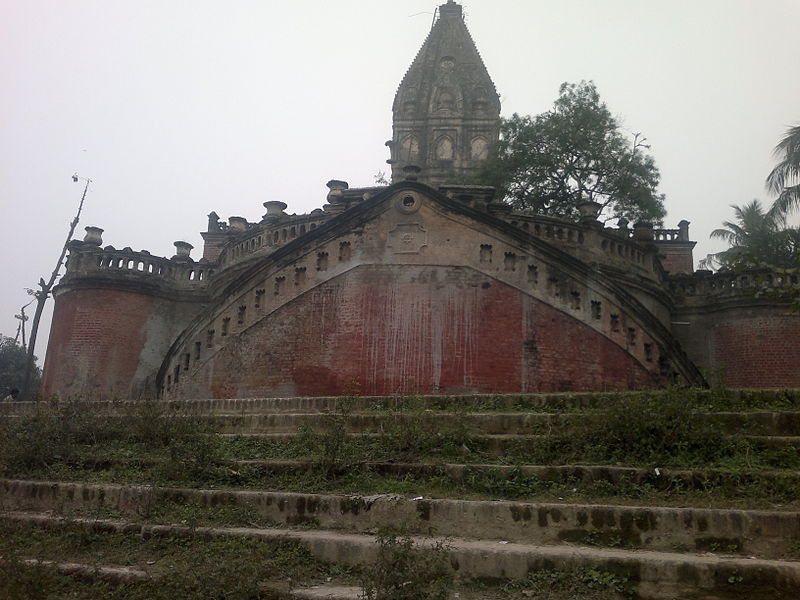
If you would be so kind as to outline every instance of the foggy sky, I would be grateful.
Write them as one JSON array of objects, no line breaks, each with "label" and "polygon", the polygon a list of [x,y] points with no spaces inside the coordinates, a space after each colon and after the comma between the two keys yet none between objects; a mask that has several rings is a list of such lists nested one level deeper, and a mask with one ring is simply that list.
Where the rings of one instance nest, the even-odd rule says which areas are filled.
[{"label": "foggy sky", "polygon": [[[377,172],[388,172],[386,140],[391,138],[391,103],[398,85],[429,30],[436,0],[306,0],[302,2],[178,0],[0,0],[0,194],[6,230],[0,262],[0,333],[13,336],[18,325],[14,315],[27,300],[24,290],[52,271],[83,187],[70,179],[73,172],[93,180],[76,238],[88,224],[105,228],[104,243],[171,257],[175,239],[193,243],[199,260],[207,213],[260,220],[265,200],[287,201],[289,212],[305,213],[324,204],[328,179],[344,179],[354,186],[372,185]],[[696,260],[723,247],[708,241],[709,232],[733,216],[728,206],[758,198],[771,202],[762,182],[774,163],[770,152],[789,126],[800,122],[800,49],[796,35],[800,2],[793,0],[463,0],[467,24],[501,96],[503,115],[540,113],[551,107],[562,81],[594,80],[602,97],[629,133],[643,132],[660,169],[668,214],[665,227],[689,219]],[[36,353],[43,358],[49,327],[49,316],[41,329]]]}]

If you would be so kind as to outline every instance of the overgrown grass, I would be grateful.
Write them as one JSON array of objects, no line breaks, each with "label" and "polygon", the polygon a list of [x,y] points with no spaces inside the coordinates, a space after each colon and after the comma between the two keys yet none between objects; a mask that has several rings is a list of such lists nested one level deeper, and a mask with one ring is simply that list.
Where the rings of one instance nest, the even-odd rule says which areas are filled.
[{"label": "overgrown grass", "polygon": [[622,600],[634,597],[635,589],[627,576],[622,576],[596,569],[575,569],[573,570],[537,570],[530,573],[527,578],[509,583],[503,588],[510,598],[538,598],[550,600]]},{"label": "overgrown grass", "polygon": [[[618,397],[603,410],[585,413],[581,419],[573,418],[556,432],[537,438],[520,438],[503,441],[503,448],[499,452],[491,447],[492,440],[471,433],[464,419],[449,420],[445,426],[419,406],[391,414],[383,436],[345,436],[345,424],[338,416],[335,427],[319,434],[306,429],[294,439],[275,441],[255,437],[225,438],[222,451],[227,458],[272,459],[327,457],[327,471],[331,464],[345,466],[367,461],[400,461],[443,460],[462,462],[496,462],[510,464],[620,464],[651,467],[706,467],[762,469],[767,468],[794,469],[800,467],[800,454],[795,448],[769,449],[758,443],[725,435],[723,426],[704,416],[686,390],[674,390],[657,394],[628,394]],[[336,457],[333,463],[324,448],[331,446],[327,440],[335,440]],[[704,411],[715,396],[704,393]],[[716,399],[718,409],[724,400]]]},{"label": "overgrown grass", "polygon": [[218,439],[212,435],[208,423],[178,406],[155,401],[141,401],[127,405],[127,412],[121,413],[114,405],[102,409],[95,404],[77,402],[55,403],[41,403],[34,412],[17,417],[6,417],[0,421],[0,473],[12,476],[79,462],[87,456],[97,457],[98,449],[115,454],[154,456],[164,459],[158,463],[162,473],[153,473],[164,479],[180,477],[200,476],[220,460]]},{"label": "overgrown grass", "polygon": [[[558,433],[533,439],[520,438],[506,441],[499,456],[492,455],[485,439],[472,434],[463,419],[452,417],[444,427],[431,415],[421,398],[411,398],[389,420],[382,437],[348,436],[345,429],[356,397],[342,399],[321,432],[306,430],[290,439],[277,441],[254,437],[219,437],[210,434],[208,422],[174,405],[152,402],[132,403],[124,416],[116,409],[96,413],[80,403],[44,405],[31,415],[0,420],[0,465],[7,476],[204,487],[219,487],[354,493],[408,493],[416,495],[552,500],[563,498],[582,500],[638,499],[664,503],[690,501],[705,505],[795,505],[800,495],[796,476],[760,478],[754,469],[800,469],[800,454],[796,448],[771,449],[746,440],[727,437],[713,421],[696,417],[696,403],[682,389],[656,394],[628,394],[617,396],[605,411],[593,411]],[[451,481],[443,471],[416,475],[390,475],[368,469],[364,463],[385,461],[520,464],[621,464],[651,468],[718,468],[731,471],[730,477],[715,477],[691,487],[680,478],[653,476],[646,479],[589,482],[508,475],[469,469],[463,481]],[[288,458],[311,460],[313,469],[280,473],[263,466],[225,462],[235,459],[284,459]],[[105,459],[128,459],[128,463]],[[699,394],[707,400],[713,394]]]},{"label": "overgrown grass", "polygon": [[[96,533],[77,526],[55,531],[42,529],[31,525],[1,523],[0,529],[0,597],[11,599],[72,598],[100,598],[146,600],[175,599],[216,599],[247,600],[266,597],[262,585],[265,581],[284,582],[277,588],[287,590],[301,581],[320,581],[330,577],[351,579],[355,576],[347,569],[326,565],[314,559],[303,545],[290,541],[265,541],[236,538],[205,539],[190,536],[142,537],[108,533]],[[129,566],[149,573],[153,580],[121,584],[99,581],[81,581],[54,573],[52,569],[27,565],[23,562],[28,559],[77,562],[92,565]],[[285,597],[282,593],[271,597]]]},{"label": "overgrown grass", "polygon": [[772,390],[730,390],[723,388],[704,389],[694,388],[600,393],[515,394],[463,396],[414,396],[366,399],[365,410],[379,412],[416,412],[421,410],[485,412],[580,413],[604,410],[619,402],[651,399],[657,402],[665,395],[679,394],[685,404],[693,410],[698,412],[772,410],[800,410],[800,389]]}]

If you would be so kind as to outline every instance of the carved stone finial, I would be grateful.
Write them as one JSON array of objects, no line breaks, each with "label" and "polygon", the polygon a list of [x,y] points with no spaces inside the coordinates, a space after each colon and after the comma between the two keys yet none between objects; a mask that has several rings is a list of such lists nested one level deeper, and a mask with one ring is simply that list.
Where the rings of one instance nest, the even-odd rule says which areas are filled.
[{"label": "carved stone finial", "polygon": [[175,241],[174,245],[176,249],[176,254],[172,257],[174,261],[175,260],[191,260],[190,254],[193,247],[190,243],[183,241]]},{"label": "carved stone finial", "polygon": [[589,201],[578,203],[577,208],[580,214],[580,222],[583,224],[588,224],[596,222],[601,209],[602,209],[602,205],[596,202]]},{"label": "carved stone finial", "polygon": [[263,203],[263,205],[267,210],[266,214],[263,215],[261,223],[274,222],[281,220],[285,215],[284,211],[287,207],[286,203],[279,201],[268,201]]},{"label": "carved stone finial", "polygon": [[637,241],[644,242],[650,241],[651,243],[654,239],[653,226],[650,222],[641,221],[634,224],[633,235],[633,239]]},{"label": "carved stone finial", "polygon": [[238,231],[244,231],[247,229],[248,223],[246,219],[242,217],[236,216],[231,216],[228,220],[231,228]]},{"label": "carved stone finial", "polygon": [[678,223],[679,233],[678,239],[681,241],[689,241],[689,228],[690,222],[684,219]]},{"label": "carved stone finial", "polygon": [[221,229],[219,221],[219,215],[214,211],[208,214],[208,227],[207,232],[215,232]]},{"label": "carved stone finial", "polygon": [[102,233],[105,231],[101,228],[92,226],[86,226],[85,229],[86,233],[83,239],[84,243],[94,245],[98,247],[102,245]]},{"label": "carved stone finial", "polygon": [[453,16],[462,17],[462,6],[456,3],[452,0],[447,0],[449,1],[445,4],[440,5],[439,10],[439,14],[443,17],[449,17]]},{"label": "carved stone finial", "polygon": [[336,180],[329,180],[326,185],[330,189],[325,199],[330,203],[335,204],[342,202],[343,192],[349,188],[349,185],[346,181]]}]

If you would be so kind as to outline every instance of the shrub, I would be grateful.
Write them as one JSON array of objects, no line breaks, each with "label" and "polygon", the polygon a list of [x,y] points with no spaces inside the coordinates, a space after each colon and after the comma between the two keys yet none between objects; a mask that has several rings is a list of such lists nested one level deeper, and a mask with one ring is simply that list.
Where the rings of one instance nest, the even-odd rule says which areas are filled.
[{"label": "shrub", "polygon": [[417,547],[410,537],[399,537],[394,533],[384,533],[378,535],[379,550],[375,563],[365,570],[362,582],[363,592],[361,597],[365,600],[418,600],[422,598],[429,600],[446,600],[453,583],[453,573],[447,557],[447,546],[442,542],[437,542],[429,547]]}]

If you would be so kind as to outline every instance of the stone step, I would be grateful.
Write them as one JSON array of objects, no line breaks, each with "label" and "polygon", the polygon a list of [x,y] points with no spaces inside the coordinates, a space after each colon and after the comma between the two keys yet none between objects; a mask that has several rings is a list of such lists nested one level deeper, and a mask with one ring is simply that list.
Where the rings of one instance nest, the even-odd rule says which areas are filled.
[{"label": "stone step", "polygon": [[[414,414],[402,413],[355,413],[338,417],[324,414],[302,413],[292,413],[207,416],[212,426],[218,433],[292,433],[303,427],[319,433],[331,429],[335,419],[340,419],[350,433],[389,433],[404,428],[416,428],[422,433],[458,431],[476,434],[514,434],[521,435],[536,434],[561,433],[593,417],[582,414],[509,412],[461,413],[422,412]],[[745,413],[732,412],[697,414],[695,418],[710,421],[718,425],[725,433],[734,434],[780,436],[800,434],[800,412],[774,411],[760,411]]]},{"label": "stone step", "polygon": [[[153,579],[153,575],[145,571],[129,567],[123,567],[104,565],[32,559],[24,559],[20,561],[23,565],[51,569],[63,575],[76,576],[85,580],[103,580],[118,584],[129,584]],[[362,587],[346,586],[326,584],[290,588],[285,581],[277,585],[266,581],[262,586],[262,590],[278,592],[287,597],[309,600],[357,600],[362,597]],[[0,557],[0,565],[4,561]]]},{"label": "stone step", "polygon": [[[282,412],[331,412],[347,405],[353,410],[471,410],[538,409],[551,407],[560,410],[575,410],[604,406],[608,401],[609,395],[590,393],[565,393],[561,394],[515,394],[493,395],[486,394],[419,396],[361,396],[344,398],[340,397],[290,397],[203,399],[165,402],[168,407],[192,413],[213,414],[260,414]],[[91,401],[80,403],[97,412],[132,412],[142,405],[142,401]],[[46,406],[58,406],[60,403],[10,402],[0,404],[0,414],[24,414]],[[626,394],[620,391],[617,396]]]},{"label": "stone step", "polygon": [[89,564],[68,562],[60,562],[32,559],[23,559],[22,563],[28,566],[49,568],[65,575],[78,576],[84,578],[107,580],[116,583],[128,583],[147,579],[151,576],[144,571],[128,567]]},{"label": "stone step", "polygon": [[[478,452],[491,458],[498,458],[523,449],[528,445],[547,441],[547,435],[495,434],[479,434],[468,436],[469,447],[462,443],[465,453]],[[286,444],[298,439],[301,434],[284,432],[285,433],[231,433],[217,434],[223,438],[233,439],[240,438],[253,438],[269,442]],[[391,434],[383,433],[367,432],[369,433],[347,433],[347,438],[370,440],[389,439]],[[442,435],[442,440],[449,445],[452,440]]]},{"label": "stone step", "polygon": [[[792,470],[744,470],[645,468],[613,465],[519,465],[472,463],[392,462],[373,462],[368,461],[352,465],[348,469],[359,469],[381,475],[401,477],[409,476],[428,477],[444,476],[455,482],[462,482],[475,475],[490,475],[498,479],[525,478],[538,478],[546,481],[591,483],[601,481],[612,483],[622,482],[653,485],[653,487],[682,485],[687,489],[706,489],[711,485],[745,485],[756,482],[778,483],[783,482],[800,482],[800,472]],[[318,463],[312,461],[294,460],[236,460],[228,464],[261,467],[267,472],[282,473],[293,473],[318,469]]]},{"label": "stone step", "polygon": [[[746,598],[754,600],[788,600],[797,598],[800,593],[800,562],[722,556],[573,546],[547,546],[517,543],[505,540],[469,540],[454,538],[415,537],[414,542],[424,547],[440,541],[446,543],[451,564],[461,578],[475,580],[522,579],[530,572],[545,569],[591,568],[626,577],[637,586],[637,597],[648,600],[672,600],[676,598],[703,598],[707,600],[730,600]],[[301,530],[280,528],[191,527],[168,525],[153,525],[115,520],[80,518],[62,519],[46,515],[25,513],[4,513],[0,518],[38,524],[45,527],[80,526],[95,532],[118,532],[132,535],[174,537],[199,535],[209,537],[225,536],[267,540],[293,540],[305,545],[315,558],[328,562],[349,565],[365,564],[374,561],[378,547],[373,535],[320,530]]]},{"label": "stone step", "polygon": [[[446,433],[457,430],[477,434],[514,434],[519,435],[543,433],[576,420],[576,416],[566,416],[548,413],[473,413],[461,414],[426,412],[416,415],[403,414],[355,413],[341,418],[349,433],[391,433],[410,428],[416,428],[420,434]],[[214,430],[220,433],[295,433],[302,428],[321,433],[330,430],[336,417],[324,414],[281,413],[275,414],[237,416],[215,416],[207,418]]]},{"label": "stone step", "polygon": [[767,447],[776,449],[793,448],[800,449],[800,436],[779,436],[757,435],[742,435],[743,438],[756,443],[761,444]]},{"label": "stone step", "polygon": [[[513,456],[524,458],[533,445],[549,442],[550,436],[546,434],[464,434],[457,432],[453,435],[445,431],[431,434],[431,437],[438,436],[445,445],[461,444],[465,455],[475,453],[491,458],[507,458]],[[788,448],[800,448],[800,436],[767,436],[739,435],[732,436],[748,440],[756,444],[775,449]],[[285,443],[298,439],[299,433],[282,432],[278,433],[223,433],[218,435],[223,438],[233,439],[240,438],[256,438],[266,442]],[[389,439],[392,434],[371,432],[346,433],[349,438],[359,439]],[[460,435],[464,440],[457,441]]]},{"label": "stone step", "polygon": [[78,510],[110,510],[133,514],[142,507],[161,502],[191,503],[203,507],[230,505],[246,507],[272,522],[363,532],[384,528],[394,528],[416,533],[479,539],[497,539],[541,545],[568,543],[627,547],[669,551],[680,547],[692,552],[719,549],[771,558],[784,556],[800,537],[800,513],[757,510],[707,509],[636,506],[414,498],[385,494],[365,497],[348,495],[258,491],[214,490],[15,480],[0,480],[0,509],[10,511],[25,510],[67,512]]},{"label": "stone step", "polygon": [[363,598],[362,593],[362,588],[353,586],[319,585],[309,587],[292,589],[289,593],[291,597],[303,600],[358,600]]},{"label": "stone step", "polygon": [[[196,417],[209,424],[213,431],[223,434],[246,434],[263,433],[272,434],[295,433],[302,429],[322,433],[342,424],[348,433],[394,433],[406,430],[414,430],[420,435],[444,434],[479,435],[527,435],[564,434],[576,426],[591,425],[593,419],[598,418],[596,413],[498,412],[463,413],[424,411],[415,413],[399,412],[371,412],[342,415],[320,412],[288,412],[233,414],[200,414]],[[714,423],[725,433],[757,437],[797,437],[800,433],[800,412],[786,411],[754,411],[742,412],[697,413],[694,418]],[[109,419],[127,418],[119,413],[105,417]],[[22,415],[4,415],[6,419],[20,419]]]},{"label": "stone step", "polygon": [[[483,394],[409,396],[358,396],[347,399],[353,410],[380,409],[395,410],[420,409],[443,410],[534,410],[547,409],[551,412],[569,411],[604,407],[614,400],[628,396],[656,396],[672,392],[656,391],[599,393],[595,392],[573,393],[504,394],[500,395]],[[256,398],[199,399],[167,402],[168,406],[178,409],[211,414],[217,413],[230,414],[277,412],[321,412],[334,410],[344,404],[342,398],[332,397],[264,397]],[[741,406],[748,410],[762,406],[779,405],[800,410],[800,390],[783,389],[779,390],[728,390],[722,393],[726,399],[720,402]],[[80,404],[98,412],[129,411],[142,401],[85,401]],[[22,414],[39,408],[59,404],[47,402],[9,402],[0,404],[0,414]],[[687,390],[686,395],[699,405],[710,401],[721,392],[708,390]]]},{"label": "stone step", "polygon": [[[340,467],[333,466],[330,474],[340,476],[346,473],[362,473],[366,475],[390,478],[407,483],[418,481],[421,486],[428,486],[431,480],[447,479],[454,483],[479,488],[493,482],[507,481],[524,485],[536,482],[579,486],[586,485],[602,482],[623,486],[619,497],[614,497],[607,488],[601,493],[604,498],[627,504],[635,503],[626,494],[630,485],[646,486],[652,494],[665,492],[660,502],[674,505],[673,492],[678,494],[678,501],[685,505],[681,492],[700,491],[707,493],[700,501],[705,506],[728,508],[738,507],[789,510],[800,506],[800,499],[796,492],[800,487],[800,472],[793,470],[745,470],[646,468],[611,465],[571,464],[559,465],[423,462],[364,461],[353,463],[344,462]],[[264,460],[225,460],[217,463],[239,471],[245,468],[256,469],[247,476],[296,475],[300,473],[320,473],[321,466],[318,461],[289,459],[268,459]],[[152,468],[164,461],[150,459],[88,457],[68,463],[73,468],[91,471],[108,471],[117,467]],[[735,494],[735,490],[748,486],[760,486],[765,490],[762,495],[750,493],[746,498]],[[597,494],[590,486],[588,494]],[[500,492],[500,498],[509,497]]]}]

